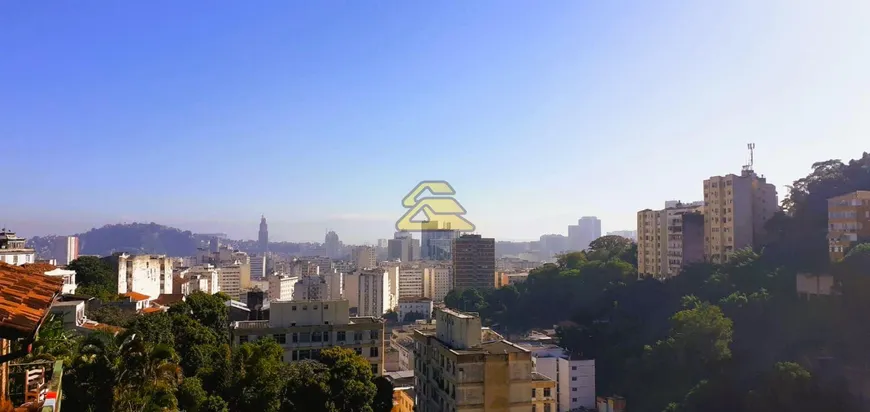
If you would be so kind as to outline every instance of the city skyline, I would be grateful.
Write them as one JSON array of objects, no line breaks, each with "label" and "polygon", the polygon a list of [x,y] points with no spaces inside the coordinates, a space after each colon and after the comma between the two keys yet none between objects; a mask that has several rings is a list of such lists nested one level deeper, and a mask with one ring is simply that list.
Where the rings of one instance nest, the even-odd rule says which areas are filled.
[{"label": "city skyline", "polygon": [[[449,180],[479,233],[498,239],[531,240],[548,233],[564,233],[566,224],[588,214],[600,218],[603,232],[634,228],[636,210],[660,207],[667,199],[700,200],[703,179],[739,171],[747,157],[745,143],[757,142],[756,168],[785,196],[785,187],[806,174],[817,160],[855,158],[869,129],[866,73],[870,70],[869,45],[862,41],[870,6],[861,2],[803,2],[791,8],[775,2],[736,1],[725,4],[637,3],[629,10],[618,4],[554,2],[530,9],[523,3],[430,5],[355,3],[338,8],[331,5],[272,2],[266,14],[261,4],[212,5],[207,13],[195,3],[151,2],[118,7],[41,7],[27,3],[10,4],[0,18],[0,46],[5,52],[0,71],[7,84],[0,102],[2,146],[7,153],[39,151],[42,164],[70,167],[34,167],[29,155],[4,159],[11,170],[27,170],[22,179],[10,179],[2,223],[23,234],[76,233],[106,224],[137,221],[256,239],[256,216],[266,214],[274,240],[319,241],[330,228],[352,243],[391,237],[391,227],[401,213],[400,198],[421,179]],[[136,185],[159,188],[160,196],[134,190]],[[437,156],[420,155],[421,144]]]}]

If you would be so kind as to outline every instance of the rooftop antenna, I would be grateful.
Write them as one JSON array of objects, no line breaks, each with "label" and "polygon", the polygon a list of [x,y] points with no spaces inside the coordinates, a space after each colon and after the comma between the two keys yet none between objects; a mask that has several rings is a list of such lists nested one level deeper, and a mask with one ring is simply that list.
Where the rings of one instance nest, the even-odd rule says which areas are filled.
[{"label": "rooftop antenna", "polygon": [[754,169],[754,155],[755,143],[748,143],[747,148],[749,151],[750,156],[748,164],[743,166],[743,172],[746,173],[752,173]]}]

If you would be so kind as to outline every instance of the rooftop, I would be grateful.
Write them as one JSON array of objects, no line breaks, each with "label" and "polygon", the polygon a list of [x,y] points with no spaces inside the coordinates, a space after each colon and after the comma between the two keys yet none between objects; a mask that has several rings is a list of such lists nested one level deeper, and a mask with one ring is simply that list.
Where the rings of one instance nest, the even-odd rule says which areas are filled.
[{"label": "rooftop", "polygon": [[148,300],[150,299],[150,297],[141,293],[135,292],[128,292],[120,295],[130,298],[132,301],[137,302]]},{"label": "rooftop", "polygon": [[469,319],[479,317],[478,313],[472,312],[462,312],[458,311],[445,307],[440,310],[443,312],[461,319]]},{"label": "rooftop", "polygon": [[9,338],[17,338],[26,337],[34,334],[44,319],[49,307],[58,295],[60,295],[63,284],[63,278],[45,276],[38,270],[14,266],[3,263],[0,266],[0,337]]}]

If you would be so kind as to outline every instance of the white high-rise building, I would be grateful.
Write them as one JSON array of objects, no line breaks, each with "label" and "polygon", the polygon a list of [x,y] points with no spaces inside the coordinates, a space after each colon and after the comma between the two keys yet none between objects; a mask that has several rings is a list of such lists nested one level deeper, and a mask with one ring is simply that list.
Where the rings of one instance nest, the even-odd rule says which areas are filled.
[{"label": "white high-rise building", "polygon": [[270,301],[281,301],[293,299],[296,292],[296,286],[299,282],[299,278],[285,275],[274,275],[268,277],[268,297]]},{"label": "white high-rise building", "polygon": [[535,371],[555,381],[556,385],[557,411],[563,412],[574,411],[584,408],[594,411],[596,403],[595,380],[595,360],[578,358],[570,355],[565,349],[552,344],[533,342],[517,342],[518,346],[531,352]]},{"label": "white high-rise building", "polygon": [[369,316],[380,317],[389,310],[394,308],[395,299],[391,293],[390,276],[389,271],[382,269],[371,269],[356,272],[358,286],[357,301],[358,316]]},{"label": "white high-rise building", "polygon": [[187,286],[182,285],[182,293],[186,295],[196,291],[200,291],[209,294],[213,294],[220,291],[220,270],[211,265],[200,265],[188,269],[184,275]]},{"label": "white high-rise building", "polygon": [[258,256],[260,255],[250,257],[251,280],[261,280],[265,279],[266,275],[266,256]]},{"label": "white high-rise building", "polygon": [[78,257],[79,253],[79,242],[77,236],[62,236],[57,239],[52,252],[52,257],[57,261],[57,265],[61,266],[65,266]]},{"label": "white high-rise building", "polygon": [[575,251],[588,249],[590,243],[595,240],[601,237],[601,222],[597,217],[591,216],[585,216],[578,220],[578,224],[569,226],[568,230],[569,234],[568,239],[569,249]]},{"label": "white high-rise building", "polygon": [[111,256],[110,260],[114,265],[118,278],[118,295],[132,292],[146,295],[155,300],[161,294],[171,294],[173,290],[173,278],[172,259],[163,255],[139,255],[120,254]]}]

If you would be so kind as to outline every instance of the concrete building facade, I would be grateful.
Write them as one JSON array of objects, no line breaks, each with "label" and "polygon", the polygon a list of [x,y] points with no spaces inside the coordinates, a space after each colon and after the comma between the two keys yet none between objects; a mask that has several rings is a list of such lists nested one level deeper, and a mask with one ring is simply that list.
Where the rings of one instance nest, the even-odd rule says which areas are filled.
[{"label": "concrete building facade", "polygon": [[284,350],[284,362],[291,362],[309,359],[318,359],[321,350],[334,346],[352,349],[369,362],[374,373],[379,376],[384,373],[384,355],[385,349],[384,324],[381,319],[373,317],[350,317],[348,303],[345,299],[335,301],[278,301],[270,303],[270,319],[263,321],[238,321],[231,324],[232,339],[234,344],[240,344],[271,336]]},{"label": "concrete building facade", "polygon": [[460,290],[469,288],[490,289],[495,288],[495,238],[484,238],[479,235],[465,234],[455,240],[453,250],[453,287]]},{"label": "concrete building facade", "polygon": [[118,294],[137,293],[145,295],[152,299],[156,299],[160,294],[171,294],[173,289],[173,272],[172,259],[164,255],[131,255],[121,252],[106,259],[115,268],[118,278]]},{"label": "concrete building facade", "polygon": [[828,249],[830,260],[835,262],[843,259],[851,247],[859,243],[870,241],[870,191],[857,191],[828,199]]},{"label": "concrete building facade", "polygon": [[714,176],[703,181],[705,208],[705,260],[714,263],[725,262],[735,251],[756,245],[765,237],[764,225],[779,209],[776,187],[765,180],[764,176],[759,176],[747,166],[740,175]]},{"label": "concrete building facade", "polygon": [[533,366],[530,352],[505,340],[497,334],[482,327],[479,315],[439,308],[435,310],[436,326],[435,332],[415,330],[414,367],[417,399],[416,406],[418,412],[441,412],[445,411],[468,412],[474,411],[497,412],[528,412],[532,410]]},{"label": "concrete building facade", "polygon": [[0,232],[0,262],[4,262],[13,265],[22,265],[36,262],[36,258],[34,249],[26,247],[26,239],[19,237],[13,232],[2,229]]}]

